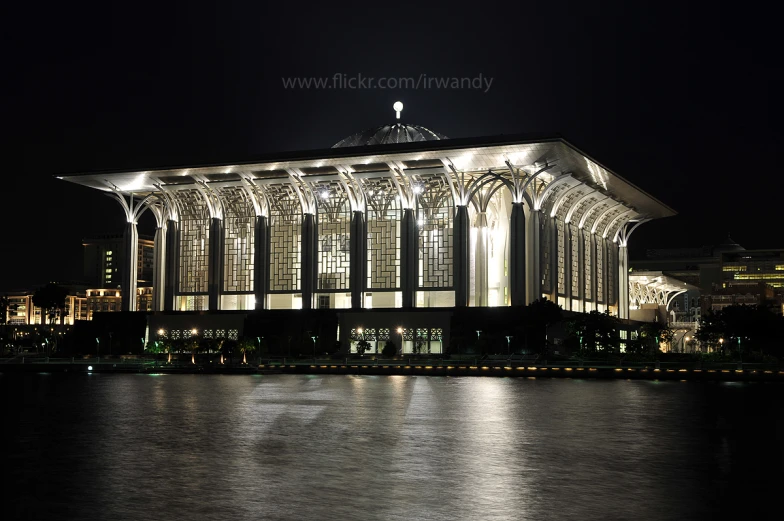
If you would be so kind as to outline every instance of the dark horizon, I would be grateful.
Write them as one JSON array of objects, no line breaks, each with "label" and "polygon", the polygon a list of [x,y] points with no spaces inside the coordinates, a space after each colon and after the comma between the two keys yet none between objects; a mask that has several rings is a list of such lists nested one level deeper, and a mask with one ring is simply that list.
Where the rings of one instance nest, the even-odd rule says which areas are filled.
[{"label": "dark horizon", "polygon": [[[336,8],[316,16],[292,6],[204,9],[204,5],[126,9],[116,6],[50,7],[44,13],[19,11],[10,33],[14,43],[6,114],[13,152],[3,192],[6,225],[0,277],[0,292],[56,279],[80,279],[82,237],[122,231],[123,214],[117,204],[100,193],[54,179],[64,172],[126,169],[148,164],[190,164],[249,159],[262,154],[326,148],[352,133],[394,121],[393,101],[404,101],[403,120],[455,138],[513,134],[559,134],[632,183],[674,209],[679,215],[642,225],[629,242],[632,260],[649,248],[692,247],[722,243],[728,235],[747,249],[784,248],[780,235],[769,232],[782,217],[776,199],[783,185],[773,159],[782,145],[782,68],[772,20],[719,5],[707,10],[696,4],[627,6],[619,3],[615,7],[522,5],[491,12],[425,9],[410,13]],[[460,89],[284,89],[281,78],[331,77],[336,73],[369,77],[492,77],[490,90]],[[150,234],[153,220],[146,214],[139,232]]]}]

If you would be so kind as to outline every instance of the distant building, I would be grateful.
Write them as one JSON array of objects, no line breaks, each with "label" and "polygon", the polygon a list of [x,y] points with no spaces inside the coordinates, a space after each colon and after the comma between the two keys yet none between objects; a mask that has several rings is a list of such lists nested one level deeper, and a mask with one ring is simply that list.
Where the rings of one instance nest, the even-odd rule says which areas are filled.
[{"label": "distant building", "polygon": [[699,296],[692,291],[680,295],[672,301],[672,311],[679,316],[675,321],[686,321],[683,317],[698,313],[703,314],[710,310],[717,311],[732,304],[765,305],[781,315],[784,304],[784,249],[747,250],[729,237],[720,245],[697,248],[663,249],[648,250],[645,258],[629,261],[633,271],[661,270],[663,274],[675,278],[699,288]]},{"label": "distant building", "polygon": [[[118,288],[122,285],[121,275],[126,269],[125,263],[128,256],[125,252],[125,244],[122,234],[105,234],[83,239],[84,253],[84,279],[89,286],[100,288]],[[139,236],[136,258],[137,270],[137,286],[151,286],[153,278],[154,250],[154,243],[151,237]]]},{"label": "distant building", "polygon": [[[75,321],[84,320],[92,320],[95,312],[113,312],[122,311],[122,291],[116,288],[88,289],[82,286],[66,286],[68,290],[65,308],[61,318],[61,311],[56,312],[53,324],[73,325]],[[45,316],[42,320],[42,310],[33,304],[34,289],[29,291],[11,292],[7,294],[9,301],[9,308],[7,312],[7,324],[12,325],[41,325],[48,322]],[[152,311],[152,287],[137,287],[136,294],[137,311]]]}]

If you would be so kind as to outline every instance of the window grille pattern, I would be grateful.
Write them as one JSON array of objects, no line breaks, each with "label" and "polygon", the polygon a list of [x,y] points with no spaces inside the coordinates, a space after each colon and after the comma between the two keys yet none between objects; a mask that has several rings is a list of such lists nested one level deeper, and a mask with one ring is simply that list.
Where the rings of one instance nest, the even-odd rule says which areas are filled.
[{"label": "window grille pattern", "polygon": [[432,328],[430,331],[430,339],[435,341],[439,341],[443,339],[443,330],[440,328]]},{"label": "window grille pattern", "polygon": [[584,246],[583,250],[584,258],[584,299],[591,300],[593,284],[591,273],[592,274],[591,236],[590,232],[586,232],[583,228],[582,236],[583,234],[583,242]]},{"label": "window grille pattern", "polygon": [[596,264],[597,262],[596,270],[597,276],[596,280],[597,290],[597,300],[603,303],[605,302],[604,289],[604,282],[603,278],[604,274],[604,269],[603,265],[604,257],[604,239],[598,234],[596,234]]},{"label": "window grille pattern", "polygon": [[400,285],[400,230],[401,208],[397,192],[390,179],[370,179],[362,181],[367,204],[367,211],[366,218],[368,235],[367,240],[367,289],[398,289]]},{"label": "window grille pattern", "polygon": [[552,284],[551,261],[553,254],[553,240],[549,224],[543,222],[544,225],[541,232],[541,237],[540,244],[542,249],[541,254],[541,264],[542,284],[544,291],[548,292],[552,291]]},{"label": "window grille pattern", "polygon": [[408,328],[404,328],[403,331],[403,337],[404,341],[413,341],[414,339],[414,334],[416,332],[412,329]]},{"label": "window grille pattern", "polygon": [[228,339],[231,340],[238,340],[238,330],[236,329],[231,329],[229,330],[228,331]]},{"label": "window grille pattern", "polygon": [[178,340],[181,338],[180,331],[181,330],[172,330],[171,332],[171,336],[172,340]]},{"label": "window grille pattern", "polygon": [[180,224],[179,289],[180,293],[208,293],[208,272],[210,215],[205,201],[200,193],[194,189],[186,189],[175,192],[180,209]]},{"label": "window grille pattern", "polygon": [[270,204],[270,292],[291,293],[301,289],[301,228],[302,216],[298,198],[292,187],[288,185],[270,185],[265,188]]},{"label": "window grille pattern", "polygon": [[369,328],[364,331],[364,335],[365,339],[370,341],[374,341],[378,340],[376,333],[376,329],[374,328]]},{"label": "window grille pattern", "polygon": [[611,203],[615,205],[614,201],[610,202],[606,202],[600,203],[595,207],[591,213],[586,219],[583,229],[587,232],[590,233],[596,220],[603,212],[607,210]]},{"label": "window grille pattern", "polygon": [[[601,235],[604,233],[605,229],[610,222],[622,212],[627,211],[627,209],[623,206],[619,206],[606,214],[599,222],[597,225],[597,233]],[[612,236],[606,234],[605,237],[610,237],[610,240],[612,240]]]},{"label": "window grille pattern", "polygon": [[428,328],[417,328],[416,331],[416,337],[418,338],[422,338],[426,340],[430,339],[429,338],[429,333]]},{"label": "window grille pattern", "polygon": [[424,190],[417,198],[417,224],[419,232],[419,259],[420,263],[419,288],[451,288],[453,284],[453,238],[452,229],[454,212],[451,197],[451,193],[445,179],[437,176],[418,181],[424,183]]},{"label": "window grille pattern", "polygon": [[377,339],[380,341],[386,341],[390,340],[390,329],[388,328],[381,328],[378,330],[378,334]]},{"label": "window grille pattern", "polygon": [[580,238],[576,226],[572,228],[570,247],[571,282],[570,280],[571,288],[571,295],[576,298],[579,294],[579,244]]},{"label": "window grille pattern", "polygon": [[571,222],[575,224],[576,227],[579,223],[582,217],[587,210],[589,208],[597,202],[597,197],[589,197],[587,200],[583,201],[580,205],[574,212],[571,218]]},{"label": "window grille pattern", "polygon": [[222,339],[226,338],[226,330],[221,329],[217,329],[219,330],[216,330],[215,338],[218,339]]},{"label": "window grille pattern", "polygon": [[314,187],[318,210],[318,290],[348,290],[350,286],[350,252],[351,208],[347,197],[342,187],[336,183],[320,183]]},{"label": "window grille pattern", "polygon": [[209,329],[205,329],[203,333],[203,338],[206,339],[213,339],[214,335],[214,334],[213,330]]},{"label": "window grille pattern", "polygon": [[224,187],[219,191],[224,204],[224,258],[223,291],[228,292],[252,292],[254,283],[254,237],[255,213],[252,203],[243,189],[238,187]]},{"label": "window grille pattern", "polygon": [[557,267],[558,271],[557,276],[558,288],[558,294],[564,295],[566,291],[565,281],[566,253],[567,249],[565,227],[562,221],[556,219],[555,223],[557,227],[558,241],[558,249],[557,253],[558,257]]}]

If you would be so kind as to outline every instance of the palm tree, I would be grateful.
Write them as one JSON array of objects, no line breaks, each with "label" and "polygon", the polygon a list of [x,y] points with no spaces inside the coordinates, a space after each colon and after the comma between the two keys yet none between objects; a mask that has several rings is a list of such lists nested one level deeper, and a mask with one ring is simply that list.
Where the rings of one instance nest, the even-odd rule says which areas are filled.
[{"label": "palm tree", "polygon": [[251,339],[245,338],[240,342],[239,347],[240,351],[243,353],[243,364],[247,364],[246,353],[252,352],[256,350],[256,345]]}]

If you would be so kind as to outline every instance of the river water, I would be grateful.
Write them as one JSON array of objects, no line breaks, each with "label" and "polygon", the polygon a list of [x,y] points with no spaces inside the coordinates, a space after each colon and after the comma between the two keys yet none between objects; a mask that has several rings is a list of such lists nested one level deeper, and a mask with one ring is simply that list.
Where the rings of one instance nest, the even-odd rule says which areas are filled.
[{"label": "river water", "polygon": [[333,519],[338,520],[639,519],[781,518],[780,500],[784,483],[784,386],[773,384],[703,383],[529,378],[372,376],[66,375],[5,375],[0,375],[2,397],[3,519],[166,519]]}]

